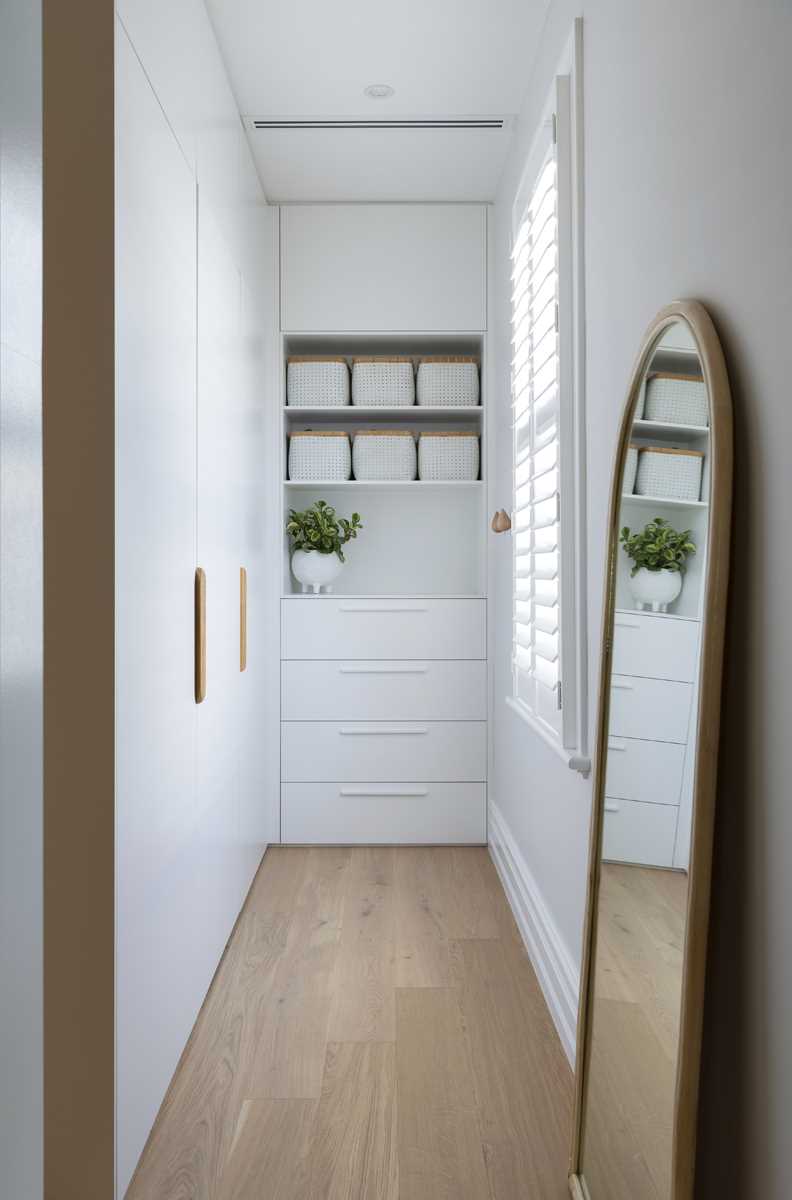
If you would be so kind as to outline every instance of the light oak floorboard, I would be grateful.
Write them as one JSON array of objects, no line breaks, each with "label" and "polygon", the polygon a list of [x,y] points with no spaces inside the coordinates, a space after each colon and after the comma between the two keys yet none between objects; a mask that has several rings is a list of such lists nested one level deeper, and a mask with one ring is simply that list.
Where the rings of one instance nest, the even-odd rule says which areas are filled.
[{"label": "light oak floorboard", "polygon": [[397,1027],[398,1147],[401,1200],[479,1200],[490,1195],[480,1133],[474,1085],[463,1031],[458,995],[454,989],[400,989],[397,994]]},{"label": "light oak floorboard", "polygon": [[524,1200],[552,1200],[565,1194],[572,1078],[490,857],[482,848],[272,848],[266,854],[127,1193],[127,1200]]}]

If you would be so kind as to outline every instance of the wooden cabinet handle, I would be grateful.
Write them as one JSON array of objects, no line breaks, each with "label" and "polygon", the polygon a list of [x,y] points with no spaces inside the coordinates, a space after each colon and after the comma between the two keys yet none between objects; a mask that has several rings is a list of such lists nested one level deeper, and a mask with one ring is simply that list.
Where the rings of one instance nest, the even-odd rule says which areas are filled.
[{"label": "wooden cabinet handle", "polygon": [[206,576],[203,568],[198,567],[195,572],[194,593],[195,661],[195,701],[198,705],[205,699],[206,693]]},{"label": "wooden cabinet handle", "polygon": [[239,668],[241,673],[246,670],[247,662],[247,573],[245,567],[240,567],[240,663]]},{"label": "wooden cabinet handle", "polygon": [[511,519],[504,509],[495,511],[491,523],[491,529],[496,533],[500,533],[505,532],[511,529],[512,525]]}]

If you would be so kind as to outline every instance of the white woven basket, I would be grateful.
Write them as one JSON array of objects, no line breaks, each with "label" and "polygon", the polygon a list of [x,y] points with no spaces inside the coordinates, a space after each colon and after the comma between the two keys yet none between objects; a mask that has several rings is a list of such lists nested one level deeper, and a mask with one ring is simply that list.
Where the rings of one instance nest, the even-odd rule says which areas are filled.
[{"label": "white woven basket", "polygon": [[477,359],[465,357],[436,357],[422,360],[418,367],[416,387],[418,405],[445,407],[473,407],[479,404],[479,375]]},{"label": "white woven basket", "polygon": [[664,373],[656,373],[649,376],[647,383],[643,419],[669,423],[707,426],[709,410],[706,385],[702,379],[692,376]]},{"label": "white woven basket", "polygon": [[352,405],[372,407],[393,407],[412,406],[415,402],[415,390],[414,371],[412,359],[403,357],[388,358],[382,357],[366,357],[353,359],[352,376]]},{"label": "white woven basket", "polygon": [[305,431],[293,433],[290,439],[288,461],[289,479],[294,480],[348,480],[351,476],[351,451],[349,437],[346,433]]},{"label": "white woven basket", "polygon": [[446,481],[451,480],[477,480],[479,472],[480,451],[478,434],[455,432],[435,433],[420,434],[418,449],[418,459],[419,479],[424,480]]},{"label": "white woven basket", "polygon": [[703,463],[703,452],[655,447],[645,447],[639,451],[636,481],[636,494],[663,498],[698,501],[700,497]]},{"label": "white woven basket", "polygon": [[346,360],[342,358],[322,358],[306,356],[289,358],[287,362],[287,405],[295,407],[337,407],[350,405],[350,385],[349,370]]},{"label": "white woven basket", "polygon": [[354,438],[352,455],[353,459],[354,476],[358,480],[409,481],[415,480],[417,465],[416,445],[412,433],[405,431],[359,431]]},{"label": "white woven basket", "polygon": [[631,443],[627,451],[625,462],[622,490],[622,494],[631,494],[634,492],[638,460],[638,456],[639,448]]}]

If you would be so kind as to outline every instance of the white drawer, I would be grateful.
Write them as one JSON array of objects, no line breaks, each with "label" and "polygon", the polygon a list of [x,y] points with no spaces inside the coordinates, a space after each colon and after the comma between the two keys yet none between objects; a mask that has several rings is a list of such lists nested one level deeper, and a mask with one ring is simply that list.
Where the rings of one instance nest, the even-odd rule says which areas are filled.
[{"label": "white drawer", "polygon": [[671,805],[679,805],[686,747],[679,743],[612,737],[608,741],[608,752],[606,778],[606,792],[607,796],[648,803]]},{"label": "white drawer", "polygon": [[618,611],[614,619],[613,671],[620,674],[652,677],[660,679],[692,682],[696,679],[699,624],[695,622],[637,613],[626,613]]},{"label": "white drawer", "polygon": [[282,659],[392,658],[477,659],[486,657],[486,602],[482,600],[448,600],[417,598],[336,598],[307,596],[282,601]]},{"label": "white drawer", "polygon": [[418,779],[433,781],[483,781],[486,777],[487,743],[486,722],[450,721],[417,723],[305,722],[283,722],[281,763],[282,779],[286,781],[366,781],[375,778],[381,781],[408,781]]},{"label": "white drawer", "polygon": [[486,842],[486,785],[482,783],[420,783],[400,785],[373,783],[347,784],[317,783],[283,783],[282,788],[282,838],[287,843],[369,844],[408,843],[414,844],[465,843],[482,844]]},{"label": "white drawer", "polygon": [[386,661],[376,660],[314,661],[290,660],[282,663],[282,720],[287,721],[418,721],[435,720],[482,721],[486,719],[486,663],[482,661]]},{"label": "white drawer", "polygon": [[613,736],[683,743],[687,741],[692,688],[691,684],[647,678],[618,675],[613,674],[611,681],[609,734]]},{"label": "white drawer", "polygon": [[672,867],[678,810],[675,806],[638,803],[606,796],[603,835],[603,858],[609,861],[626,862],[661,867]]}]

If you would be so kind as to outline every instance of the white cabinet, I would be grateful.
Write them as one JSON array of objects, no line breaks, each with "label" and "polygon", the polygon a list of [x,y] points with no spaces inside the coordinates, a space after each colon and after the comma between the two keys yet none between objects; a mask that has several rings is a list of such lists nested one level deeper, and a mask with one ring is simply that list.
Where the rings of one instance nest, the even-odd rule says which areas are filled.
[{"label": "white cabinet", "polygon": [[615,737],[638,738],[682,743],[686,742],[692,690],[692,685],[660,679],[613,674],[611,681],[611,691],[609,733]]},{"label": "white cabinet", "polygon": [[603,833],[603,857],[609,861],[620,861],[667,868],[673,865],[674,844],[678,810],[675,806],[656,804],[644,804],[606,796]]},{"label": "white cabinet", "polygon": [[486,663],[482,661],[377,660],[316,661],[291,660],[282,664],[282,719],[288,721],[359,720],[440,720],[473,721],[486,720]]},{"label": "white cabinet", "polygon": [[473,204],[405,205],[391,204],[363,205],[289,205],[281,207],[281,323],[283,330],[316,332],[473,331],[486,329],[486,206]]},{"label": "white cabinet", "polygon": [[305,596],[282,601],[282,655],[287,659],[389,658],[476,659],[486,657],[485,600],[450,600],[402,597],[386,598],[323,598],[317,603],[313,597]]},{"label": "white cabinet", "polygon": [[364,781],[374,778],[387,782],[419,779],[437,781],[485,781],[486,775],[487,738],[485,721],[385,722],[318,722],[284,722],[282,729],[282,771],[284,780],[301,782],[331,780]]},{"label": "white cabinet", "polygon": [[[485,648],[486,601],[419,597],[341,597],[285,598],[282,605],[281,805],[284,842],[481,843],[486,841],[487,687]],[[419,650],[432,657],[416,657]]]},{"label": "white cabinet", "polygon": [[679,811],[688,811],[692,786],[687,752],[695,724],[694,702],[699,650],[699,622],[665,615],[616,610],[614,626],[613,671],[611,679],[603,853],[606,859],[664,867],[683,866],[686,858],[677,851]]},{"label": "white cabinet", "polygon": [[609,736],[606,779],[606,792],[608,796],[650,803],[678,805],[680,797],[685,757],[685,745],[678,743]]},{"label": "white cabinet", "polygon": [[616,611],[614,622],[613,671],[618,674],[686,682],[692,682],[696,676],[698,641],[698,622],[665,616],[659,620],[654,616],[643,613]]},{"label": "white cabinet", "polygon": [[284,840],[293,843],[394,844],[447,843],[451,844],[486,843],[486,786],[482,783],[415,783],[398,785],[377,783],[362,784],[314,783],[284,783],[282,789]]}]

